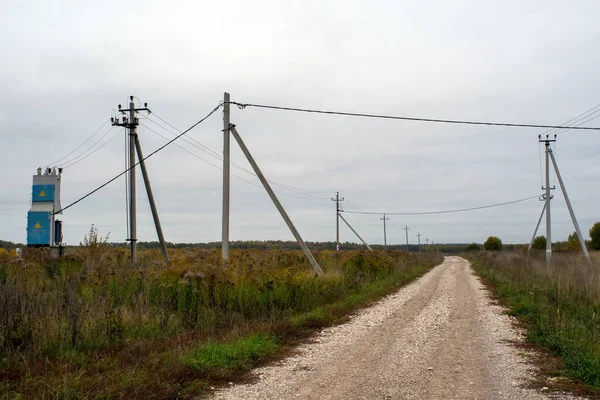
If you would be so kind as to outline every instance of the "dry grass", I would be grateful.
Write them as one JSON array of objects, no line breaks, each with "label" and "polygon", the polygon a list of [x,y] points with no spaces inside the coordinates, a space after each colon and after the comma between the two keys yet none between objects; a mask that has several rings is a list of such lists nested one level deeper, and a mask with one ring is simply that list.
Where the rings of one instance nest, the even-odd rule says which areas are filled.
[{"label": "dry grass", "polygon": [[0,393],[3,398],[99,398],[185,398],[200,393],[220,379],[229,379],[259,360],[251,351],[247,361],[223,357],[237,367],[223,366],[227,374],[216,376],[197,367],[204,365],[203,360],[190,361],[190,355],[205,354],[201,349],[206,343],[254,343],[240,339],[263,334],[272,339],[276,346],[284,345],[315,328],[329,324],[349,311],[420,275],[442,259],[439,255],[408,256],[401,252],[322,252],[314,254],[326,272],[323,277],[315,277],[300,251],[232,251],[230,261],[223,264],[218,250],[171,250],[172,262],[165,266],[158,251],[140,251],[138,264],[134,269],[128,262],[126,251],[111,248],[100,240],[87,240],[82,248],[57,261],[42,251],[27,251],[20,259],[11,254],[0,254]]}]

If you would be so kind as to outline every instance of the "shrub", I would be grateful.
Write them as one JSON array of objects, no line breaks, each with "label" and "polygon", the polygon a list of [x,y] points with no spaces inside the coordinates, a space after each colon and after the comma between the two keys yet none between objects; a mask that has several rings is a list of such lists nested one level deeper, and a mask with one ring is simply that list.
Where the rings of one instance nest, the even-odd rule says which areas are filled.
[{"label": "shrub", "polygon": [[477,251],[481,249],[481,246],[479,244],[475,243],[471,243],[466,247],[466,251]]},{"label": "shrub", "polygon": [[494,236],[489,236],[491,237],[488,237],[484,244],[484,246],[485,250],[494,251],[501,251],[503,246],[502,242],[499,238]]},{"label": "shrub", "polygon": [[537,236],[534,240],[532,246],[533,249],[540,250],[545,250],[546,246],[546,240],[545,236]]}]

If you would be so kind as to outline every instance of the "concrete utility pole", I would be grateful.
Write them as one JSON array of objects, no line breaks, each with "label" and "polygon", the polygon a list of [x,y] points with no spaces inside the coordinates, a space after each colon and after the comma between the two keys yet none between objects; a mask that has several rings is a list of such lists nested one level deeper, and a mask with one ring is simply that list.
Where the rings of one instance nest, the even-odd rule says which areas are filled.
[{"label": "concrete utility pole", "polygon": [[135,169],[137,152],[141,169],[158,237],[165,260],[168,261],[168,255],[163,233],[154,199],[146,166],[144,161],[140,143],[136,130],[139,122],[136,116],[137,112],[142,111],[151,112],[146,103],[143,108],[135,108],[134,100],[134,96],[130,96],[129,109],[123,109],[119,103],[118,110],[123,116],[120,122],[118,118],[111,118],[112,126],[123,126],[129,130],[129,162],[128,166],[129,170],[129,221],[130,237],[126,240],[130,242],[132,264],[137,263],[137,232],[136,213],[136,176]]},{"label": "concrete utility pole", "polygon": [[151,186],[142,151],[141,146],[139,139],[137,135],[135,135],[135,140],[138,158],[140,163],[140,166],[142,173],[151,210],[161,249],[163,256],[168,263],[169,258],[165,240],[160,221],[154,198]]},{"label": "concrete utility pole", "polygon": [[222,258],[227,262],[229,255],[229,219],[230,197],[230,95],[226,91],[224,94],[223,113],[223,188],[222,211]]},{"label": "concrete utility pole", "polygon": [[370,246],[357,232],[347,221],[341,214],[339,216],[346,224],[352,231],[362,242],[370,251],[374,251],[373,250]]},{"label": "concrete utility pole", "polygon": [[562,178],[555,159],[552,149],[549,149],[549,154],[554,167],[555,172],[565,200],[573,223],[583,252],[589,264],[591,265],[591,260],[583,237],[578,223],[577,221]]},{"label": "concrete utility pole", "polygon": [[385,213],[384,213],[382,218],[379,219],[383,220],[384,234],[384,249],[387,250],[387,244],[386,227],[386,220],[389,220],[389,217],[386,217]]},{"label": "concrete utility pole", "polygon": [[410,229],[406,224],[405,228],[403,228],[406,232],[406,250],[408,254],[409,251],[409,245],[408,236],[408,232]]},{"label": "concrete utility pole", "polygon": [[293,234],[310,263],[316,274],[321,275],[324,273],[305,243],[273,191],[269,183],[262,173],[260,169],[233,124],[230,123],[229,130],[237,142],[253,169],[255,173],[263,185],[268,194],[292,233]]},{"label": "concrete utility pole", "polygon": [[421,246],[420,237],[423,236],[419,233],[417,234],[418,240],[418,252],[421,252]]},{"label": "concrete utility pole", "polygon": [[340,251],[339,232],[339,227],[340,207],[340,202],[344,201],[344,200],[343,196],[340,200],[339,193],[340,192],[336,192],[336,197],[330,199],[336,203],[336,251]]},{"label": "concrete utility pole", "polygon": [[551,228],[551,213],[550,202],[551,198],[550,193],[550,178],[549,157],[551,149],[549,144],[556,141],[556,139],[549,139],[549,135],[546,135],[546,139],[542,139],[541,134],[539,137],[539,142],[543,142],[545,145],[545,163],[546,175],[545,180],[546,186],[541,188],[545,191],[545,201],[546,223],[546,263],[548,267],[551,263],[552,253],[551,245],[552,247]]}]

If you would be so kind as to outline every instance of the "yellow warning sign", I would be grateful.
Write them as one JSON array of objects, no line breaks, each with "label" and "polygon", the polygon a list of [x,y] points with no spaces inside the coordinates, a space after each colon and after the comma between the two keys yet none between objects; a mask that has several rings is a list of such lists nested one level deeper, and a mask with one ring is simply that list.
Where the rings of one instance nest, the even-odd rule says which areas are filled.
[{"label": "yellow warning sign", "polygon": [[39,196],[41,197],[45,197],[46,195],[44,191],[45,190],[42,190]]},{"label": "yellow warning sign", "polygon": [[40,223],[38,222],[36,223],[34,228],[36,229],[40,229],[42,228]]}]

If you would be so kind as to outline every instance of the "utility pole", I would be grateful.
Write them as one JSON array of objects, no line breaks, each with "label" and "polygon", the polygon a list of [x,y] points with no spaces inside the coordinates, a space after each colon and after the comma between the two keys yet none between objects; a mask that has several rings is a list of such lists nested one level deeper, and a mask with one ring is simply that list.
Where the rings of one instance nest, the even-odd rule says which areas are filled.
[{"label": "utility pole", "polygon": [[223,114],[223,188],[222,211],[222,258],[227,262],[229,255],[229,219],[230,197],[230,97],[229,93],[225,92],[223,105],[224,109]]},{"label": "utility pole", "polygon": [[136,113],[140,111],[146,111],[151,114],[146,102],[142,108],[135,108],[134,100],[134,96],[130,96],[129,108],[124,110],[119,103],[118,111],[123,115],[121,119],[112,117],[111,120],[113,126],[123,126],[129,130],[129,174],[129,207],[130,211],[129,218],[130,237],[126,240],[130,242],[132,264],[135,264],[137,260],[137,238],[136,207],[136,175],[135,171],[136,161],[136,151],[138,156],[141,169],[158,237],[163,255],[168,262],[168,255],[163,233],[154,199],[146,166],[144,160],[140,142],[136,131],[139,123]]},{"label": "utility pole", "polygon": [[384,249],[387,250],[387,244],[386,227],[386,220],[389,220],[389,217],[386,217],[385,213],[384,213],[382,218],[379,219],[383,220],[384,234]]},{"label": "utility pole", "polygon": [[408,232],[410,229],[406,224],[405,228],[403,228],[406,232],[406,250],[408,254],[409,251],[409,245],[408,236]]},{"label": "utility pole", "polygon": [[551,231],[551,213],[550,202],[551,198],[550,193],[550,170],[549,166],[550,158],[550,153],[551,149],[550,144],[552,142],[556,142],[556,138],[552,139],[549,139],[549,135],[546,135],[546,139],[542,139],[542,135],[539,135],[539,143],[543,142],[545,145],[545,167],[546,171],[545,182],[546,186],[541,188],[545,191],[545,202],[546,224],[546,263],[548,267],[551,262],[552,252],[551,248],[552,244]]},{"label": "utility pole", "polygon": [[418,240],[418,252],[421,252],[421,246],[420,237],[423,236],[419,233],[417,234]]},{"label": "utility pole", "polygon": [[340,200],[339,193],[340,192],[336,192],[336,197],[330,199],[336,203],[336,251],[340,251],[339,232],[339,227],[340,207],[340,202],[344,201],[344,200],[343,196]]}]

